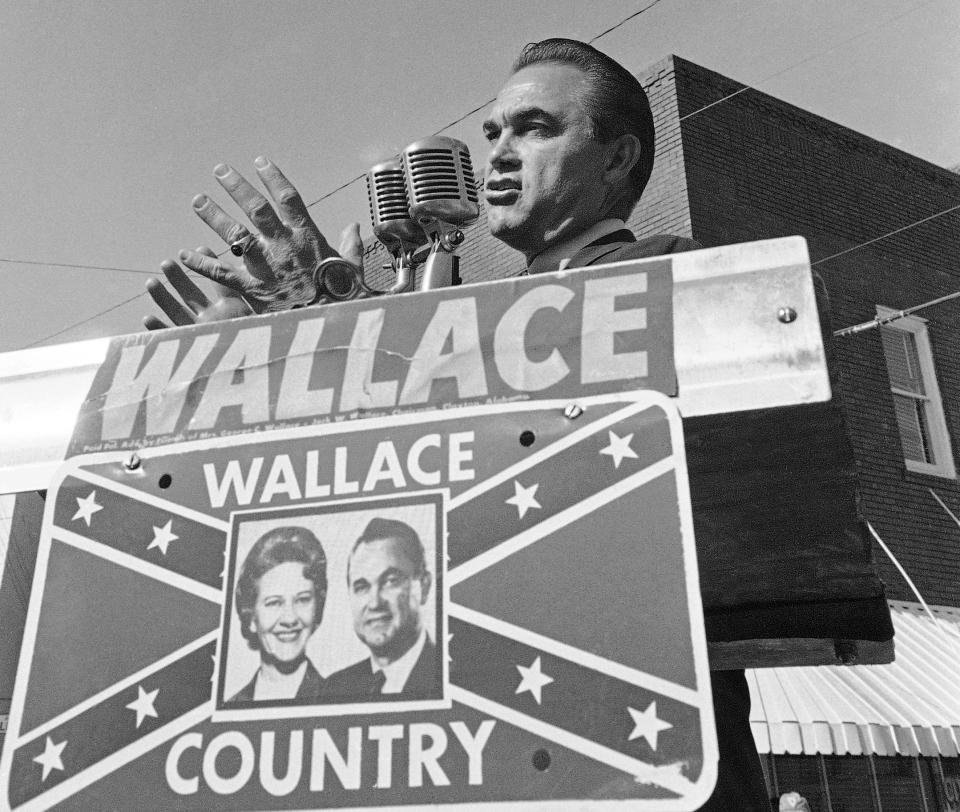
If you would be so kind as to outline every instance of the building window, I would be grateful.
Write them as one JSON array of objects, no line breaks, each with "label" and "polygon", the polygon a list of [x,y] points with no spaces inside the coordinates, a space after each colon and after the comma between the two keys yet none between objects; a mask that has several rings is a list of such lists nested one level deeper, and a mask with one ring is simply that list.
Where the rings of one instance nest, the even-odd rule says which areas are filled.
[{"label": "building window", "polygon": [[[955,469],[949,435],[947,429],[925,320],[915,316],[907,316],[880,327],[880,331],[900,438],[907,470],[955,479]],[[879,316],[893,315],[896,311],[878,306],[877,311]]]},{"label": "building window", "polygon": [[[868,757],[832,756],[822,756],[825,766],[832,809],[847,812],[873,812],[876,808],[872,783],[874,779]],[[821,805],[821,810],[826,805]]]},{"label": "building window", "polygon": [[853,755],[836,756],[823,754],[799,756],[777,755],[762,756],[768,791],[774,810],[778,807],[777,799],[785,792],[796,791],[804,797],[815,812],[932,812],[956,812],[960,806],[960,758]]},{"label": "building window", "polygon": [[820,756],[809,757],[805,756],[779,755],[774,758],[775,789],[777,798],[787,792],[798,792],[815,808],[820,809],[826,807],[822,801],[826,796]]}]

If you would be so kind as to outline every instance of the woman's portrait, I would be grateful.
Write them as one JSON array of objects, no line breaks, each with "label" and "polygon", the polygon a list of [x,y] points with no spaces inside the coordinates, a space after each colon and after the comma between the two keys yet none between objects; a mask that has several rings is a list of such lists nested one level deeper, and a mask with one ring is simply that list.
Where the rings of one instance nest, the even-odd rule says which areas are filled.
[{"label": "woman's portrait", "polygon": [[305,703],[319,702],[324,680],[306,655],[307,642],[320,624],[327,595],[327,561],[321,542],[309,529],[298,526],[279,526],[262,535],[252,546],[241,566],[235,588],[235,605],[241,632],[250,648],[259,653],[259,666],[244,687],[227,701],[235,702],[294,700]]}]

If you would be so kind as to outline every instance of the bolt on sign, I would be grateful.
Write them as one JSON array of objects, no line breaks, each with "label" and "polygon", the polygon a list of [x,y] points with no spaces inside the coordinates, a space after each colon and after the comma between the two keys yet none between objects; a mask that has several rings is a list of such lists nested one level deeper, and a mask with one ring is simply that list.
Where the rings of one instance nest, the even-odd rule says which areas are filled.
[{"label": "bolt on sign", "polygon": [[487,404],[200,439],[169,445],[82,455],[67,461],[50,487],[27,626],[0,772],[4,805],[14,809],[273,809],[398,807],[689,810],[698,808],[713,789],[717,757],[681,426],[675,404],[658,392],[636,392],[539,401]]}]

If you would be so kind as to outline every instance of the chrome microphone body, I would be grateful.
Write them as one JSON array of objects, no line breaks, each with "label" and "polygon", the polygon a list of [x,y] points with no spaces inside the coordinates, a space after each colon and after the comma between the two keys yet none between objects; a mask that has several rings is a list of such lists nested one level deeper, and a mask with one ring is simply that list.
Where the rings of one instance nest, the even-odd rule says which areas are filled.
[{"label": "chrome microphone body", "polygon": [[373,231],[376,236],[392,254],[396,251],[411,252],[429,241],[423,229],[411,216],[401,160],[395,158],[373,166],[367,173],[367,185]]},{"label": "chrome microphone body", "polygon": [[394,259],[393,265],[397,275],[396,283],[386,292],[391,293],[407,292],[413,289],[415,264],[413,258],[414,250],[430,241],[422,227],[411,217],[402,164],[397,157],[371,167],[367,174],[368,197],[374,234],[387,249]]},{"label": "chrome microphone body", "polygon": [[431,136],[410,144],[402,153],[402,162],[409,201],[409,213],[428,233],[436,221],[459,227],[471,223],[479,217],[478,195],[468,148],[462,141],[446,136]]},{"label": "chrome microphone body", "polygon": [[459,284],[458,257],[452,252],[464,239],[462,227],[476,220],[479,215],[478,195],[468,148],[462,141],[446,136],[431,136],[413,143],[403,151],[401,158],[411,218],[422,227],[432,244],[421,282],[421,290],[427,290]]}]

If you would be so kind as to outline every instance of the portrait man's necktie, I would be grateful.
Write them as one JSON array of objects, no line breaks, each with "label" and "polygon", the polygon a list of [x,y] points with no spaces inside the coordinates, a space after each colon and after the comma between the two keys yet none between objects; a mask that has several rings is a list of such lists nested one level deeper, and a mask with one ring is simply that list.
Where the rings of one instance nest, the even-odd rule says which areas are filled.
[{"label": "portrait man's necktie", "polygon": [[379,670],[373,673],[372,685],[370,693],[371,696],[382,694],[386,681],[386,676],[384,670]]}]

